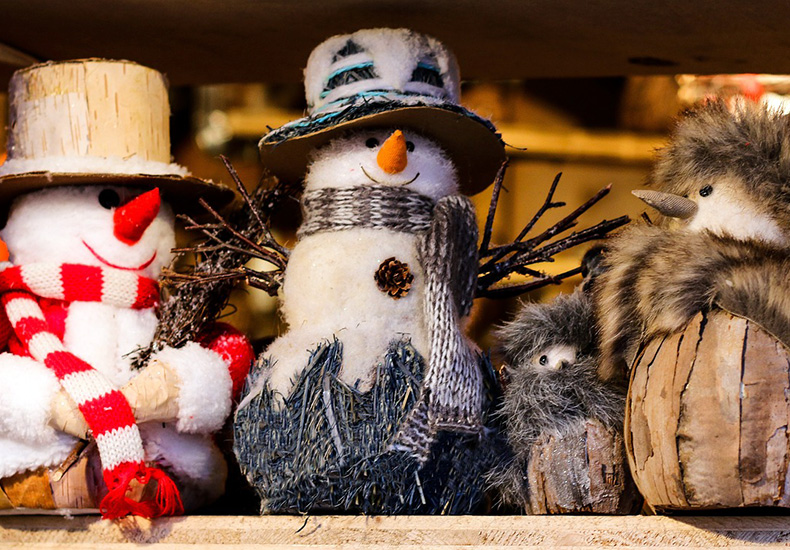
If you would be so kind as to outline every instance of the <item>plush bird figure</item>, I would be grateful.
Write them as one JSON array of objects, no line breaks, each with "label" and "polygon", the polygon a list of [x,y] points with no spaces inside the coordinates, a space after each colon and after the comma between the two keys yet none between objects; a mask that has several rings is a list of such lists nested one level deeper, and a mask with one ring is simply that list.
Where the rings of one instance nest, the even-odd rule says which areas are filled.
[{"label": "plush bird figure", "polygon": [[[549,303],[529,303],[521,307],[514,319],[496,331],[496,338],[504,359],[503,376],[506,382],[501,413],[512,455],[489,475],[504,504],[535,513],[594,511],[601,513],[630,513],[637,499],[624,462],[622,430],[626,389],[621,385],[601,381],[597,375],[599,358],[592,298],[588,291],[599,270],[600,248],[595,248],[585,258],[585,266],[592,268],[581,287],[569,295],[561,295]],[[591,481],[596,469],[609,471],[605,481],[606,490],[598,492]],[[588,442],[594,448],[606,447],[606,463],[592,465],[594,451],[588,451]]]},{"label": "plush bird figure", "polygon": [[790,218],[787,205],[790,198],[790,123],[785,115],[746,101],[736,102],[732,110],[720,101],[710,101],[687,113],[678,123],[667,146],[659,154],[650,177],[651,190],[634,192],[661,213],[655,225],[632,225],[611,241],[606,259],[609,268],[601,278],[596,298],[602,349],[601,374],[604,378],[621,376],[633,358],[641,341],[679,331],[697,312],[715,305],[757,322],[784,342],[790,345],[790,288],[787,283]]}]

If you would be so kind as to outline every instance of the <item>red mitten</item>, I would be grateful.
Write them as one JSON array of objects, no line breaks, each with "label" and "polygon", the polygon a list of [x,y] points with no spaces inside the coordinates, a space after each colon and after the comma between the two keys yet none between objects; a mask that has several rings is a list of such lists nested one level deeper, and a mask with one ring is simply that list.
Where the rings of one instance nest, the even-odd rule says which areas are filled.
[{"label": "red mitten", "polygon": [[213,324],[198,336],[197,341],[202,346],[218,353],[227,364],[233,384],[232,393],[234,400],[238,398],[255,357],[252,346],[246,336],[232,326],[226,323],[219,322]]}]

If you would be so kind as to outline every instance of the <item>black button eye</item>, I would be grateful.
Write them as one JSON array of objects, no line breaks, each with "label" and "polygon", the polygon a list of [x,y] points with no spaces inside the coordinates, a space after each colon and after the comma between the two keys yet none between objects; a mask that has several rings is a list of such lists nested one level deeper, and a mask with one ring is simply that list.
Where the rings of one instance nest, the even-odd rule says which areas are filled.
[{"label": "black button eye", "polygon": [[542,355],[539,359],[539,363],[544,366],[547,365],[548,361],[548,359],[547,355]]},{"label": "black button eye", "polygon": [[378,147],[379,145],[379,140],[375,138],[372,137],[367,139],[365,143],[367,147],[372,149]]},{"label": "black button eye", "polygon": [[408,152],[413,152],[415,148],[414,142],[408,141],[406,143],[406,148]]},{"label": "black button eye", "polygon": [[712,193],[713,189],[711,185],[707,185],[702,188],[701,188],[699,192],[700,196],[705,197],[709,196]]},{"label": "black button eye", "polygon": [[106,209],[110,209],[115,208],[119,206],[121,201],[119,194],[115,190],[109,189],[105,189],[100,192],[98,199],[101,206]]}]

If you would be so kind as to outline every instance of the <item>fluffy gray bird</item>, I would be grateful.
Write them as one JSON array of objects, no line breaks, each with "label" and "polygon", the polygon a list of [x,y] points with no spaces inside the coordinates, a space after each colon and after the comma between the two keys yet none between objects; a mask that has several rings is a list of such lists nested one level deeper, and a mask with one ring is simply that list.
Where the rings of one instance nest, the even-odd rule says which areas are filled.
[{"label": "fluffy gray bird", "polygon": [[661,213],[655,226],[631,226],[610,242],[606,260],[607,269],[597,285],[596,308],[601,334],[601,378],[608,379],[623,375],[642,341],[680,331],[695,314],[714,305],[757,322],[786,344],[790,344],[790,283],[786,280],[790,267],[790,121],[787,116],[754,103],[739,101],[732,109],[715,100],[686,113],[677,125],[668,146],[660,151],[648,183],[653,189],[634,193]]},{"label": "fluffy gray bird", "polygon": [[[505,361],[504,374],[506,381],[501,415],[505,425],[508,441],[513,453],[511,460],[491,475],[492,484],[497,487],[505,504],[528,507],[530,488],[526,473],[535,442],[543,435],[577,438],[583,447],[585,422],[593,418],[612,430],[621,431],[624,412],[625,388],[601,381],[597,376],[598,356],[592,302],[587,292],[580,289],[569,295],[561,295],[548,304],[525,304],[512,321],[495,332]],[[580,504],[589,497],[580,486],[576,498]],[[568,471],[563,474],[575,478],[584,478],[586,474]],[[574,469],[571,464],[561,464],[563,469]],[[584,282],[587,287],[591,277]]]}]

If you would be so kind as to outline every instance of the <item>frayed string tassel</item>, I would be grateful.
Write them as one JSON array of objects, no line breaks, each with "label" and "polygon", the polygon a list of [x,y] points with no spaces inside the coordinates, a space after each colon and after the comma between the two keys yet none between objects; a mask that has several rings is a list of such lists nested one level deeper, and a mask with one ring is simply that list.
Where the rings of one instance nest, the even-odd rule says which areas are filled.
[{"label": "frayed string tassel", "polygon": [[[183,513],[183,504],[176,484],[162,470],[142,465],[130,464],[119,473],[117,468],[104,478],[109,490],[106,496],[101,500],[100,509],[104,519],[117,519],[130,515],[148,518],[153,518],[163,516],[179,515]],[[127,496],[132,480],[136,480],[139,484],[146,485],[153,480],[157,485],[155,499],[139,502]]]}]

